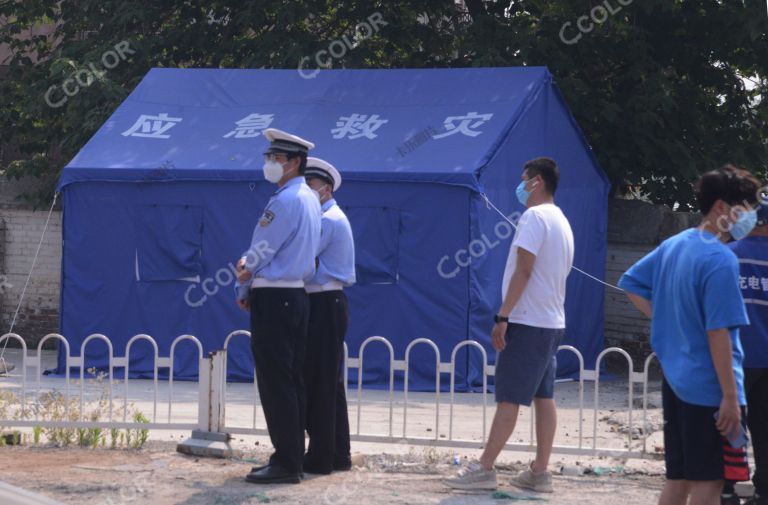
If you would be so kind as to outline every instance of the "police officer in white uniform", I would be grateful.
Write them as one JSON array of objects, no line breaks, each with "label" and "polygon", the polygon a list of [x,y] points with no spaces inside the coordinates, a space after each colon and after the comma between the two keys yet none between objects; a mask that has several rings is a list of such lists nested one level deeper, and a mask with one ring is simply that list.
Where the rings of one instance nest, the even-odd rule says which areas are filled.
[{"label": "police officer in white uniform", "polygon": [[336,203],[333,194],[341,186],[341,176],[336,168],[325,160],[309,157],[305,174],[308,185],[319,194],[322,211],[321,238],[318,252],[316,273],[306,286],[310,301],[310,318],[304,374],[307,391],[307,407],[306,428],[310,440],[303,468],[308,473],[328,474],[335,470],[349,470],[351,466],[349,426],[344,382],[347,378],[342,376],[343,345],[348,323],[348,303],[343,288],[355,283],[354,243],[350,224],[346,216]]},{"label": "police officer in white uniform", "polygon": [[316,255],[320,240],[321,214],[319,199],[304,181],[308,150],[315,145],[297,136],[274,129],[266,129],[263,134],[271,143],[265,154],[264,177],[279,187],[268,203],[253,232],[251,245],[238,264],[239,276],[236,288],[238,305],[246,311],[250,307],[252,349],[259,393],[270,437],[275,450],[267,466],[252,469],[245,480],[256,483],[299,483],[301,475],[304,449],[305,388],[302,376],[309,316],[309,301],[304,282],[314,276]]}]

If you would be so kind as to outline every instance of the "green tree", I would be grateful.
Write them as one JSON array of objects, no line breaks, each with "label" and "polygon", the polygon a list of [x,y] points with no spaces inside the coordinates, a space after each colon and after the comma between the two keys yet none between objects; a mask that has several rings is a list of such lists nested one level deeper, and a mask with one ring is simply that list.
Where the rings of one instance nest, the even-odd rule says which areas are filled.
[{"label": "green tree", "polygon": [[[338,1],[237,1],[167,0],[163,2],[0,0],[0,41],[13,49],[6,78],[0,81],[0,145],[7,145],[3,167],[10,178],[28,174],[45,178],[49,188],[37,198],[48,198],[60,171],[151,67],[297,68],[301,61],[342,36],[351,37],[357,24],[378,12],[387,25],[331,64],[335,68],[374,68],[548,65],[617,193],[631,187],[658,202],[688,204],[692,202],[691,182],[701,172],[729,161],[749,167],[764,176],[768,155],[768,104],[762,99],[768,91],[768,14],[763,0],[520,0],[508,2],[469,0],[459,5],[452,0]],[[116,68],[99,73],[95,82],[56,108],[46,103],[45,93],[79,70],[100,66],[101,56],[123,40],[136,52]],[[53,36],[19,37],[34,26],[56,26]],[[589,32],[582,33],[577,22],[580,18]]]}]

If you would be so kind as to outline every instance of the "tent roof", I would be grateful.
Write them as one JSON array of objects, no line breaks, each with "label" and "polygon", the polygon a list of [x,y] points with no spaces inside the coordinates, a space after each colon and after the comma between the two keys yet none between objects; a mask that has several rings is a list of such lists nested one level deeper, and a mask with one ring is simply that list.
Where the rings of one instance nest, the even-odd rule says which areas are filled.
[{"label": "tent roof", "polygon": [[303,71],[287,70],[217,69],[152,69],[71,162],[64,168],[58,188],[80,181],[259,180],[267,141],[260,132],[270,126],[300,135],[318,145],[309,155],[331,160],[348,180],[427,181],[478,187],[477,176],[507,135],[518,117],[552,79],[545,67],[511,67],[505,68],[346,70]]}]

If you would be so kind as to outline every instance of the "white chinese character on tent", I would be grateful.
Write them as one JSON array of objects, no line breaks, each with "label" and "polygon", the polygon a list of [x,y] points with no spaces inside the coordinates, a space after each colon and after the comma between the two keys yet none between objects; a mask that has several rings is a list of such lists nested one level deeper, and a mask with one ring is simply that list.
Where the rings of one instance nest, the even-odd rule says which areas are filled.
[{"label": "white chinese character on tent", "polygon": [[768,278],[764,277],[762,277],[761,280],[762,290],[764,291],[768,291]]},{"label": "white chinese character on tent", "polygon": [[760,279],[757,277],[753,275],[754,276],[750,276],[748,281],[749,283],[749,287],[754,290],[759,290],[760,288]]},{"label": "white chinese character on tent", "polygon": [[257,137],[262,131],[270,126],[274,118],[274,114],[263,114],[253,113],[242,119],[236,121],[237,127],[222,137],[227,138],[234,136],[234,138],[250,138]]},{"label": "white chinese character on tent", "polygon": [[744,276],[739,276],[739,283],[740,289],[745,290],[747,289],[747,278]]},{"label": "white chinese character on tent", "polygon": [[374,132],[389,121],[381,118],[376,114],[370,116],[354,113],[346,117],[342,116],[336,123],[337,128],[331,130],[334,139],[340,139],[346,137],[350,139],[356,139],[364,136],[369,139],[375,139],[377,136]]},{"label": "white chinese character on tent", "polygon": [[131,128],[121,133],[124,136],[128,136],[152,138],[159,138],[166,139],[171,137],[164,133],[177,124],[182,121],[182,118],[169,117],[167,113],[161,113],[157,115],[146,115],[142,114]]},{"label": "white chinese character on tent", "polygon": [[[459,133],[471,137],[476,137],[483,132],[475,130],[493,117],[493,113],[479,114],[476,112],[470,112],[464,116],[450,116],[445,119],[443,125],[446,131],[443,133],[432,136],[435,140]],[[458,125],[454,123],[459,122]]]}]

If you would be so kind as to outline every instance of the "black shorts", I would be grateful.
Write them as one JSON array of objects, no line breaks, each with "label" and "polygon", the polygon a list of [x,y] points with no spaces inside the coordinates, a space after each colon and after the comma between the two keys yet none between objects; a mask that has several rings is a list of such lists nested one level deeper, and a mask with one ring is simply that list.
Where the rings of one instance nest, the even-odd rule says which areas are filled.
[{"label": "black shorts", "polygon": [[[689,404],[681,400],[664,379],[662,389],[662,397],[664,421],[664,435],[666,474],[667,480],[714,481],[718,480],[745,481],[749,480],[749,471],[747,460],[746,448],[737,449],[731,447],[726,438],[722,437],[716,427],[714,415],[720,408]],[[745,419],[745,412],[742,406],[742,424]]]}]

